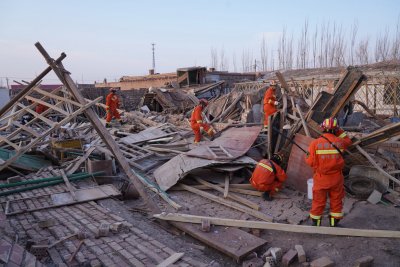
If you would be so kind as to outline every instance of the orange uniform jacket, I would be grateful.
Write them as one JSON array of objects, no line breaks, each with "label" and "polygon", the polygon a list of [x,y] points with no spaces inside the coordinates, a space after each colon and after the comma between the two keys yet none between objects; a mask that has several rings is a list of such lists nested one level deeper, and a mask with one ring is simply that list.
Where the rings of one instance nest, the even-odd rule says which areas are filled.
[{"label": "orange uniform jacket", "polygon": [[[250,179],[250,182],[254,188],[260,191],[270,191],[271,195],[277,191],[281,188],[283,183],[287,178],[287,176],[283,169],[277,164],[275,162],[265,159],[261,159],[257,165]],[[271,162],[276,170],[276,174],[271,166]]]},{"label": "orange uniform jacket", "polygon": [[213,130],[209,127],[209,125],[203,122],[202,113],[203,110],[201,105],[197,105],[194,109],[192,113],[190,123],[191,123],[191,127],[195,135],[195,142],[200,142],[201,138],[200,126],[201,127],[203,127],[205,131],[209,132],[209,131]]},{"label": "orange uniform jacket", "polygon": [[117,110],[119,107],[119,99],[117,95],[112,93],[109,93],[106,98],[106,107],[107,113],[106,122],[110,122],[114,116],[117,120],[121,120],[119,112]]},{"label": "orange uniform jacket", "polygon": [[313,179],[314,179],[313,188],[313,200],[310,215],[313,219],[320,219],[324,210],[325,205],[328,194],[330,198],[330,215],[335,218],[339,219],[343,217],[342,208],[343,208],[344,186],[344,178],[342,172],[345,164],[342,154],[331,144],[333,144],[343,153],[345,149],[349,144],[342,138],[340,138],[330,133],[325,133],[322,135],[326,138],[320,137],[310,143],[309,150],[309,155],[306,159],[306,163],[313,168],[314,172]]},{"label": "orange uniform jacket", "polygon": [[40,104],[38,104],[35,109],[36,113],[40,114],[47,110],[48,108],[47,106]]},{"label": "orange uniform jacket", "polygon": [[264,118],[264,126],[268,125],[268,116],[269,116],[275,113],[277,110],[275,106],[276,97],[275,92],[275,90],[271,87],[269,87],[265,93],[263,102]]}]

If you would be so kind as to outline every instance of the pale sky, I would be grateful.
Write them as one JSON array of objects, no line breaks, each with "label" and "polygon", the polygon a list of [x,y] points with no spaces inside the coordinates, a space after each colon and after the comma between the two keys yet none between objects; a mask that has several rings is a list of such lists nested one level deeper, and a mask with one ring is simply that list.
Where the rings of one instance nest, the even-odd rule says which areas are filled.
[{"label": "pale sky", "polygon": [[[161,73],[166,72],[175,72],[178,67],[199,66],[210,66],[211,59],[210,52],[212,47],[219,51],[223,50],[229,61],[235,53],[238,62],[244,48],[252,51],[257,58],[259,54],[261,40],[263,36],[272,44],[276,43],[285,25],[288,33],[295,35],[299,33],[305,20],[308,19],[310,31],[317,25],[330,21],[342,26],[347,33],[356,19],[359,26],[358,36],[375,36],[386,29],[394,34],[400,13],[400,0],[347,0],[323,1],[306,0],[296,1],[282,0],[278,1],[256,0],[252,1],[214,0],[193,1],[183,0],[161,0],[141,1],[116,0],[112,1],[92,0],[70,0],[66,1],[54,0],[0,0],[0,86],[5,84],[5,76],[17,80],[31,80],[48,66],[33,44],[39,41],[54,59],[64,52],[68,55],[63,64],[71,73],[74,80],[87,83],[99,82],[106,78],[111,82],[125,75],[145,75],[152,66],[152,58],[151,43],[156,43],[156,71]],[[49,83],[59,83],[53,74],[45,81]]]}]

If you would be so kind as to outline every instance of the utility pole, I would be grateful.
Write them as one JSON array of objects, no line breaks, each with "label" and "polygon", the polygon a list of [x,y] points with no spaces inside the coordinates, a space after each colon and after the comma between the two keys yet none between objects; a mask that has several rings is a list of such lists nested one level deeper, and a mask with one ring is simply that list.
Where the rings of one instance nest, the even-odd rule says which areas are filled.
[{"label": "utility pole", "polygon": [[152,57],[153,55],[152,67],[155,74],[155,43],[152,43]]}]

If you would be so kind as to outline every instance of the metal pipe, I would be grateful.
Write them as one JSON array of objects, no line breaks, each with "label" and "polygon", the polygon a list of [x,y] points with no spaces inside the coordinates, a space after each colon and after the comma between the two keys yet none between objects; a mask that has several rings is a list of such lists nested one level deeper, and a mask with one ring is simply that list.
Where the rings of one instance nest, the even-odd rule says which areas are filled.
[{"label": "metal pipe", "polygon": [[[2,196],[6,196],[12,194],[21,192],[50,186],[62,183],[64,183],[64,180],[62,179],[58,180],[57,180],[50,182],[32,186],[31,187],[27,187],[11,190],[0,192],[0,197]],[[95,176],[94,173],[92,174],[88,174],[81,176],[71,178],[69,181],[73,181],[82,180],[90,177]],[[103,173],[105,172],[101,172],[99,173]],[[99,175],[98,173],[97,176]]]},{"label": "metal pipe", "polygon": [[[32,180],[28,180],[14,183],[6,184],[2,184],[0,185],[0,189],[5,188],[14,187],[23,185],[34,184],[45,182],[49,182],[62,179],[64,178],[61,176],[56,176],[54,177],[44,178]],[[104,174],[104,172],[96,172],[91,174],[85,173],[80,173],[69,175],[66,177],[70,179],[78,177],[90,175],[97,176]]]}]

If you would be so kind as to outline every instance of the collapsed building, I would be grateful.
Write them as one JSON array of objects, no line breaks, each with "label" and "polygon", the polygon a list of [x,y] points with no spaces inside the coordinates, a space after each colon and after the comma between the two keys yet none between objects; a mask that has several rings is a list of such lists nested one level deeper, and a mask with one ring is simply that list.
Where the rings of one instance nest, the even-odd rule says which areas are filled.
[{"label": "collapsed building", "polygon": [[[397,251],[399,243],[400,167],[400,123],[398,118],[400,62],[393,62],[343,69],[300,70],[280,72],[268,72],[261,75],[218,72],[201,67],[177,69],[177,73],[165,75],[151,74],[147,77],[124,77],[117,83],[102,83],[90,88],[78,88],[63,64],[64,54],[53,60],[38,42],[36,46],[49,65],[36,79],[14,92],[13,98],[0,111],[1,128],[0,241],[0,263],[9,266],[215,266],[294,266],[308,262],[312,266],[343,266],[374,261],[382,266],[395,266],[399,259]],[[308,219],[311,202],[307,193],[312,171],[304,162],[304,153],[311,141],[321,135],[319,125],[325,117],[337,117],[341,125],[353,137],[353,144],[344,155],[346,163],[346,188],[344,228],[310,227]],[[284,189],[273,202],[265,202],[248,181],[256,162],[277,152],[283,153],[287,178]],[[188,117],[200,98],[210,99],[204,115],[217,133],[214,139],[205,139],[198,145],[194,145]],[[109,129],[104,128],[104,98],[109,87],[118,87],[124,104],[120,107],[127,124]],[[270,117],[268,132],[262,132],[262,99],[271,79],[279,82],[278,97],[281,103],[277,113]],[[40,87],[40,82],[50,71],[54,71],[63,85],[47,90]],[[40,104],[48,108],[42,113],[37,113],[34,108]],[[124,92],[133,96],[124,103]]]}]

